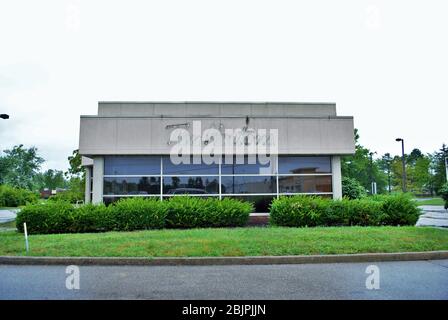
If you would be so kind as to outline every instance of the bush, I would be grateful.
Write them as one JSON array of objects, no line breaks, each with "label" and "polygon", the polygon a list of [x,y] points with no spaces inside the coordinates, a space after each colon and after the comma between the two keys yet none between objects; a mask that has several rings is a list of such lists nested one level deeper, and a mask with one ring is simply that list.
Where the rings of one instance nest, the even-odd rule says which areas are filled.
[{"label": "bush", "polygon": [[365,197],[367,194],[365,188],[355,179],[347,177],[343,177],[342,180],[342,193],[344,197],[351,199],[359,199]]},{"label": "bush", "polygon": [[65,202],[53,202],[55,203],[26,205],[17,215],[16,220],[16,225],[19,231],[23,233],[23,223],[27,222],[27,228],[29,233],[59,233],[70,232],[73,224],[73,213],[75,209],[72,205]]},{"label": "bush", "polygon": [[107,225],[110,229],[111,226],[113,230],[126,231],[146,229],[153,229],[162,228],[165,226],[165,222],[167,210],[164,202],[155,199],[133,198],[129,198],[127,199],[122,199],[110,206],[110,214],[109,221]]},{"label": "bush", "polygon": [[39,198],[38,194],[28,190],[15,188],[3,184],[0,188],[0,207],[15,207],[25,205],[28,203],[33,203],[37,202]]},{"label": "bush", "polygon": [[439,191],[440,196],[441,196],[444,201],[444,208],[447,209],[448,209],[448,182],[444,184]]},{"label": "bush", "polygon": [[220,200],[216,198],[207,198],[203,199],[198,197],[183,197],[173,197],[167,201],[162,202],[167,206],[167,220],[166,218],[167,227],[174,228],[218,227],[243,226],[247,223],[250,213],[254,211],[252,204],[234,199],[227,198]]},{"label": "bush", "polygon": [[66,233],[112,231],[127,231],[149,229],[155,229],[167,227],[177,228],[214,227],[241,226],[246,225],[249,215],[254,210],[251,204],[232,199],[221,200],[214,198],[203,199],[196,197],[174,197],[165,201],[160,201],[155,199],[135,198],[122,199],[107,207],[103,204],[98,205],[88,204],[76,208],[67,201],[50,201],[45,204],[27,205],[17,216],[17,224],[19,231],[23,232],[23,222],[27,223],[29,233]]},{"label": "bush", "polygon": [[73,218],[72,224],[67,232],[80,233],[88,232],[92,232],[109,231],[114,229],[113,216],[110,209],[103,204],[95,205],[91,204],[87,204],[75,209],[72,214]]},{"label": "bush", "polygon": [[381,203],[381,212],[382,210],[381,224],[386,225],[415,225],[418,219],[420,214],[420,210],[417,203],[410,194],[406,194],[400,193],[401,194],[387,195],[378,195],[371,198],[375,201]]},{"label": "bush", "polygon": [[84,197],[83,193],[70,190],[66,190],[68,191],[63,191],[49,197],[47,201],[63,201],[74,204],[78,203],[78,201],[83,201]]},{"label": "bush", "polygon": [[297,196],[284,196],[273,200],[270,209],[270,223],[274,225],[289,226],[299,227],[304,226],[313,226],[322,225],[326,215],[327,215],[329,205],[331,200],[323,198],[311,196],[304,196],[301,195]]},{"label": "bush", "polygon": [[306,196],[282,197],[273,201],[270,212],[270,224],[274,225],[295,227],[312,226],[351,226],[355,225],[362,226],[393,225],[415,225],[420,213],[416,203],[410,196],[401,194],[390,196],[380,196],[350,200],[346,198],[334,201],[330,199],[323,199],[318,197]]}]

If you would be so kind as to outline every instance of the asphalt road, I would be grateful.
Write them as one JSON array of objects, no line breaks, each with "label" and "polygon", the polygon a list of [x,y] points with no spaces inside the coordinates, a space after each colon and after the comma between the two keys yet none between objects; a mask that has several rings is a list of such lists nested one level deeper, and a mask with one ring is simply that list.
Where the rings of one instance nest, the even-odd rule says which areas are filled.
[{"label": "asphalt road", "polygon": [[366,268],[369,264],[361,263],[244,266],[131,266],[80,266],[79,289],[66,289],[66,266],[16,266],[0,265],[0,299],[7,299],[443,299],[448,300],[448,260],[432,261],[371,263],[378,266],[380,274],[379,289],[366,289]]}]

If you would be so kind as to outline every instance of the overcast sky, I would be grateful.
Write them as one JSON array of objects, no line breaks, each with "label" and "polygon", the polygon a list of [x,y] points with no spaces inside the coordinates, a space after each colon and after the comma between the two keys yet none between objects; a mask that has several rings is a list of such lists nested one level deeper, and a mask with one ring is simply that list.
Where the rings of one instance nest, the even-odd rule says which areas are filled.
[{"label": "overcast sky", "polygon": [[398,136],[405,138],[407,151],[417,146],[424,152],[432,152],[448,141],[447,125],[448,103],[448,0],[417,1],[405,0],[372,1],[318,1],[207,0],[171,1],[91,1],[69,0],[40,1],[1,0],[0,5],[0,113],[10,113],[11,120],[0,120],[0,149],[5,149],[17,144],[37,147],[46,161],[44,168],[67,169],[67,157],[78,146],[79,114],[97,114],[97,101],[117,100],[156,101],[257,101],[336,102],[339,115],[352,115],[360,132],[362,144],[381,154],[388,152],[400,154],[400,145],[394,140]]}]

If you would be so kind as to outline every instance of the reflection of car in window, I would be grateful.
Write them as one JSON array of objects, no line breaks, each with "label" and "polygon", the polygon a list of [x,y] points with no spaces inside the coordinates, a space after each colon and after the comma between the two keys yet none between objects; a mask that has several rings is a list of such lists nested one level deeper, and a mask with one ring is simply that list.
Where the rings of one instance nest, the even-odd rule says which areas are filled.
[{"label": "reflection of car in window", "polygon": [[130,195],[148,195],[148,192],[146,191],[131,191],[127,193]]},{"label": "reflection of car in window", "polygon": [[169,194],[207,194],[207,192],[206,191],[202,189],[190,188],[177,188],[175,189],[171,189],[166,193]]}]

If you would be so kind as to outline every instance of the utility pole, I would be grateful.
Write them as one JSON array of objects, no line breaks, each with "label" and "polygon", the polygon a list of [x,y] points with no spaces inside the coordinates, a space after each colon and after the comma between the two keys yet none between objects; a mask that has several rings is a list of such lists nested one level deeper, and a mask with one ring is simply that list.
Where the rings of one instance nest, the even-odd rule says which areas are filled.
[{"label": "utility pole", "polygon": [[403,169],[402,178],[402,189],[404,193],[407,191],[406,188],[406,165],[405,160],[404,143],[404,139],[400,138],[396,138],[397,143],[398,142],[401,142],[402,146],[402,171]]}]

